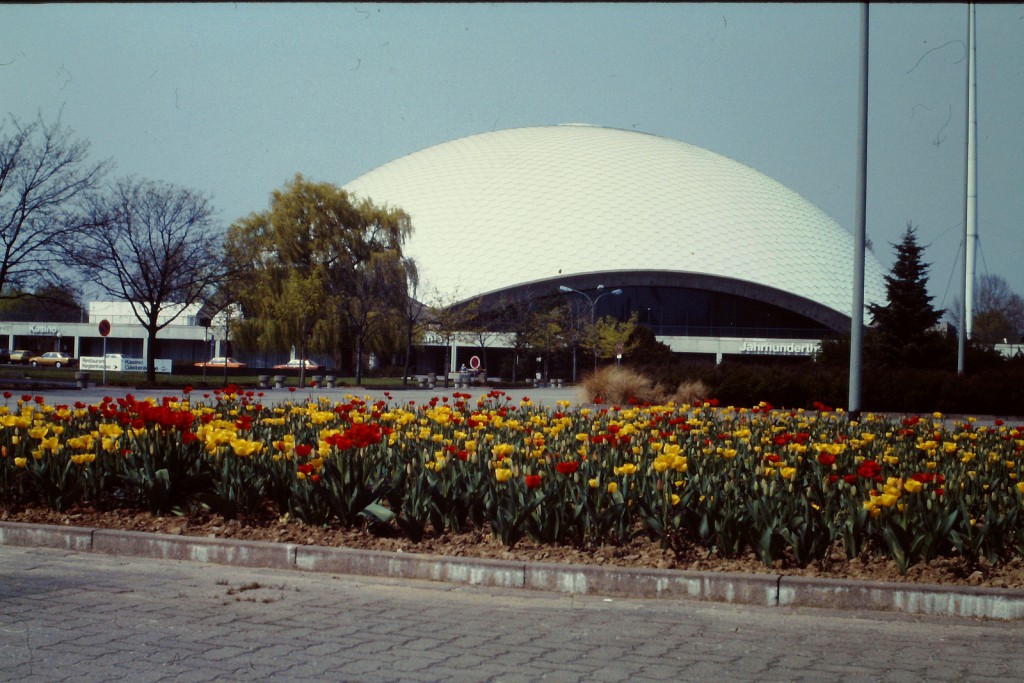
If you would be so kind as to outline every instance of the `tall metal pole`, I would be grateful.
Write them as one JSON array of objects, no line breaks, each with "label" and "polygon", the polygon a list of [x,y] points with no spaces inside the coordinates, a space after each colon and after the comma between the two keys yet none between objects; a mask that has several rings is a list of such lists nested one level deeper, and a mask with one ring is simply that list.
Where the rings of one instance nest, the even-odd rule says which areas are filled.
[{"label": "tall metal pole", "polygon": [[976,264],[977,226],[977,180],[976,176],[977,160],[976,133],[977,129],[976,112],[976,83],[975,8],[972,2],[968,7],[968,49],[967,88],[965,146],[965,179],[966,185],[964,211],[964,266],[961,293],[962,304],[960,312],[961,321],[958,332],[958,349],[957,372],[962,375],[965,370],[965,354],[966,344],[972,335],[974,286]]},{"label": "tall metal pole", "polygon": [[866,188],[868,109],[868,56],[869,34],[869,6],[864,2],[861,6],[861,19],[860,23],[861,45],[859,96],[859,121],[857,179],[857,197],[855,217],[855,238],[852,305],[851,314],[851,338],[848,410],[851,416],[857,416],[861,409],[862,368],[864,324],[864,287],[866,224]]}]

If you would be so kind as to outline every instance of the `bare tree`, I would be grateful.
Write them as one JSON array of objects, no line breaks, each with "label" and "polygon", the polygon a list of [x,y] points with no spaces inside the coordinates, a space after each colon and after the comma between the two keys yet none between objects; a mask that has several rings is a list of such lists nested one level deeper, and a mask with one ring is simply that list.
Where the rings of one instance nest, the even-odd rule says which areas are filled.
[{"label": "bare tree", "polygon": [[534,318],[534,298],[530,296],[519,298],[508,298],[499,303],[499,323],[504,331],[510,336],[513,355],[511,373],[511,380],[514,384],[519,378],[519,370],[520,360],[529,348],[532,325]]},{"label": "bare tree", "polygon": [[214,223],[212,208],[205,197],[193,191],[166,184],[128,178],[117,182],[108,195],[97,197],[90,203],[88,216],[72,244],[66,244],[66,252],[74,263],[106,294],[129,303],[135,316],[148,332],[147,381],[155,381],[156,334],[177,318],[187,306],[202,301],[212,290],[223,274],[221,236]]},{"label": "bare tree", "polygon": [[59,117],[56,122],[47,125],[40,116],[26,125],[13,116],[0,125],[0,296],[24,296],[31,290],[66,286],[65,269],[57,266],[62,244],[68,241],[76,227],[80,201],[98,186],[109,167],[109,162],[91,163],[87,161],[89,143],[73,139],[71,130],[62,127]]},{"label": "bare tree", "polygon": [[[984,344],[993,344],[1005,341],[1018,342],[1024,339],[1024,299],[1012,290],[1004,278],[997,275],[986,274],[980,277],[975,293],[972,340]],[[947,313],[958,327],[962,308],[959,296],[954,302],[953,308]]]}]

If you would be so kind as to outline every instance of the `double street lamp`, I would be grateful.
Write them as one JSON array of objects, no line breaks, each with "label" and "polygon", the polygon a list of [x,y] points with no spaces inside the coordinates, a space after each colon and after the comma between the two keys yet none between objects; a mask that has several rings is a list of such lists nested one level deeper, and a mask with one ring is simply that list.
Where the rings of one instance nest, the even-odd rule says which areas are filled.
[{"label": "double street lamp", "polygon": [[[561,285],[558,290],[562,293],[575,293],[584,296],[589,302],[591,306],[591,321],[592,327],[596,322],[596,316],[597,304],[601,298],[611,295],[622,295],[623,289],[619,288],[592,296],[582,291],[574,289],[565,285]],[[573,345],[573,376],[572,380],[575,384],[577,377],[576,344]],[[600,284],[595,288],[598,290],[604,290],[604,285]],[[595,351],[595,371],[597,366],[597,356]]]}]

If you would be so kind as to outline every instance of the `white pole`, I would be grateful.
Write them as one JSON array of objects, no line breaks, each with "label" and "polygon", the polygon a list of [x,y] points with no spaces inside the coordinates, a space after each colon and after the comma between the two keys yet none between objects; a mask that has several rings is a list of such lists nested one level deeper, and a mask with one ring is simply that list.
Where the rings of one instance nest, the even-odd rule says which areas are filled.
[{"label": "white pole", "polygon": [[859,96],[859,119],[856,203],[854,234],[855,238],[853,280],[853,290],[851,314],[851,335],[848,410],[852,418],[857,415],[861,408],[862,367],[864,322],[864,285],[866,226],[866,182],[868,118],[868,70],[869,6],[864,2],[861,6],[861,54]]},{"label": "white pole", "polygon": [[972,336],[974,287],[976,271],[976,247],[978,242],[977,223],[977,155],[976,134],[977,130],[976,109],[976,75],[975,8],[973,3],[968,5],[968,39],[967,98],[965,154],[965,175],[964,262],[962,294],[961,322],[958,337],[958,373],[963,374],[965,367],[965,353],[966,343]]},{"label": "white pole", "polygon": [[967,236],[966,251],[968,262],[967,295],[965,299],[968,306],[966,321],[967,325],[967,335],[970,339],[972,332],[974,289],[976,270],[976,249],[979,238],[977,230],[977,158],[976,71],[975,8],[973,2],[969,7],[969,41],[968,64],[969,71],[968,110],[968,152],[967,187]]}]

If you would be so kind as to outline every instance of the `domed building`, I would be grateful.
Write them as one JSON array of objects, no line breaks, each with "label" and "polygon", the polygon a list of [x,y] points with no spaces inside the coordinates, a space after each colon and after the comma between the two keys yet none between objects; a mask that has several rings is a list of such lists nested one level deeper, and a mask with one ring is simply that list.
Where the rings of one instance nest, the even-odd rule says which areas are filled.
[{"label": "domed building", "polygon": [[[703,354],[806,355],[814,352],[820,339],[849,331],[852,305],[853,238],[839,224],[795,192],[747,166],[703,148],[651,134],[585,125],[572,124],[511,129],[474,135],[440,144],[392,161],[346,184],[343,189],[379,204],[401,207],[411,216],[414,230],[405,252],[416,260],[420,275],[419,299],[453,304],[477,299],[487,306],[509,297],[586,297],[593,314],[626,318],[633,312],[676,352]],[[865,302],[885,302],[884,269],[871,253],[866,254]]]}]

